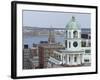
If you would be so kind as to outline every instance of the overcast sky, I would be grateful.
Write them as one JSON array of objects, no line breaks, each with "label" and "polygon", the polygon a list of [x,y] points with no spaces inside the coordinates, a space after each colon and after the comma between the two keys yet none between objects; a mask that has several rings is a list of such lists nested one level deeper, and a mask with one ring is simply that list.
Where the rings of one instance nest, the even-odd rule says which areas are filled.
[{"label": "overcast sky", "polygon": [[50,26],[58,28],[60,27],[61,28],[65,28],[65,27],[69,21],[70,21],[72,16],[75,16],[76,20],[80,25],[81,28],[90,28],[91,24],[90,26],[91,22],[91,14],[88,14],[84,13],[86,14],[80,13],[69,13],[65,12],[67,13],[61,12],[52,12],[38,11],[25,11],[27,10],[23,11],[23,26],[38,27],[52,27]]}]

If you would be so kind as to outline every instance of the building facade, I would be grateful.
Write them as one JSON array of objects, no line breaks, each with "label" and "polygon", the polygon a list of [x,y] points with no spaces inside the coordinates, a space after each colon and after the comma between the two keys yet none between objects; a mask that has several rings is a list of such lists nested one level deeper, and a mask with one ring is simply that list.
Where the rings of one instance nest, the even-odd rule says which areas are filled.
[{"label": "building facade", "polygon": [[64,47],[63,45],[60,45],[56,43],[48,43],[46,44],[39,44],[38,47],[39,61],[39,68],[48,68],[48,60],[53,53],[53,51],[61,49],[65,48]]},{"label": "building facade", "polygon": [[[65,49],[56,51],[54,51],[52,56],[49,58],[49,62],[48,65],[52,67],[57,66],[55,65],[60,66],[62,65],[63,66],[81,66],[87,63],[88,64],[91,62],[90,55],[91,57],[90,50],[91,52],[90,47],[90,39],[84,38],[82,38],[81,28],[80,27],[74,16],[72,18],[67,25],[65,29],[66,29],[65,34]],[[90,54],[85,53],[87,52]],[[88,35],[90,35],[89,33]]]}]

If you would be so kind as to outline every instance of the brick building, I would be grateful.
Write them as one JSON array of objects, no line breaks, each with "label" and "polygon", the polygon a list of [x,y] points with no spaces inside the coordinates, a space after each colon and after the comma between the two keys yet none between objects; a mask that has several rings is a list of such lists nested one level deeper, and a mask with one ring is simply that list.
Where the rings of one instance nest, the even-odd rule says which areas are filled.
[{"label": "brick building", "polygon": [[49,66],[47,66],[48,64],[48,60],[49,58],[52,54],[54,50],[57,50],[65,48],[61,45],[54,43],[56,44],[39,44],[38,46],[39,60],[39,68],[45,68]]}]

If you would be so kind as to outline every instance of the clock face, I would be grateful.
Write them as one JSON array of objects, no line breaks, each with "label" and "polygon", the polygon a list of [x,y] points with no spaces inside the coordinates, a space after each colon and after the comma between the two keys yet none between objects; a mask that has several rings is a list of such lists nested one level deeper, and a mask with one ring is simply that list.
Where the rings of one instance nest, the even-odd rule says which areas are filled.
[{"label": "clock face", "polygon": [[75,42],[73,42],[73,46],[76,47],[78,46],[78,44],[75,40]]}]

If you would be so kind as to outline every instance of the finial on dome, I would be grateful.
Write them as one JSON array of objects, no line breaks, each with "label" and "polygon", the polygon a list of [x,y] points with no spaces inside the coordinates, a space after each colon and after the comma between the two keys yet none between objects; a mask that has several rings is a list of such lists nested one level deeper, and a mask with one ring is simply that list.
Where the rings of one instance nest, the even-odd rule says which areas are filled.
[{"label": "finial on dome", "polygon": [[75,17],[73,15],[72,17],[72,21],[75,21]]},{"label": "finial on dome", "polygon": [[75,16],[72,16],[71,20],[70,20],[66,26],[67,29],[72,30],[73,29],[74,30],[79,29],[80,26],[79,25],[75,18]]}]

